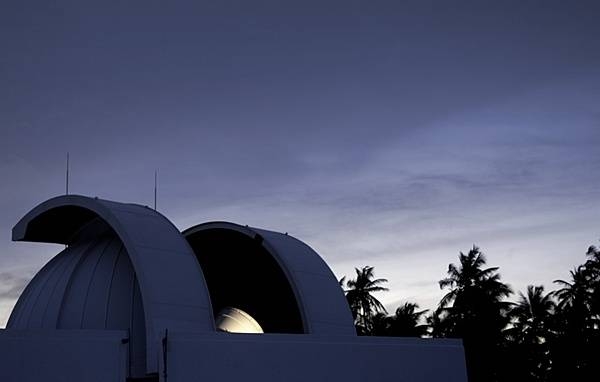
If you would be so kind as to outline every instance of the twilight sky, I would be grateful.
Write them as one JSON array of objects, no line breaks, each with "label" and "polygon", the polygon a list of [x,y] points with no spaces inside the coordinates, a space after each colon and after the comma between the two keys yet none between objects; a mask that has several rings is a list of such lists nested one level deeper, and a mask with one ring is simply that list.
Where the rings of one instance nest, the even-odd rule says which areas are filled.
[{"label": "twilight sky", "polygon": [[158,209],[182,229],[202,221],[226,220],[289,233],[308,243],[324,257],[338,277],[352,275],[354,266],[375,265],[376,276],[388,278],[391,291],[378,297],[392,310],[406,299],[432,309],[443,293],[436,284],[459,253],[476,244],[483,248],[491,266],[499,266],[503,279],[518,291],[533,283],[552,289],[551,280],[567,277],[569,269],[585,260],[585,249],[600,239],[600,3],[592,1],[243,1],[170,1],[97,2],[95,6],[76,1],[3,1],[0,18],[0,327],[4,324],[22,287],[61,246],[10,242],[11,227],[36,204],[64,192],[65,155],[71,152],[71,192],[121,201],[152,205],[154,168],[160,173]]}]

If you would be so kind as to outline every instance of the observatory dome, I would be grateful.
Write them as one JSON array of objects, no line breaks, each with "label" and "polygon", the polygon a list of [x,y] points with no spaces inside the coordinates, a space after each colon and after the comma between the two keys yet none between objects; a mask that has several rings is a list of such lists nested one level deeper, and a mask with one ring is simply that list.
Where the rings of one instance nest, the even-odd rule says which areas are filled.
[{"label": "observatory dome", "polygon": [[12,312],[7,328],[19,331],[71,331],[97,331],[122,333],[123,345],[127,344],[129,377],[138,377],[157,373],[160,361],[158,356],[169,332],[215,333],[219,330],[229,332],[332,335],[356,335],[348,306],[334,276],[323,260],[309,246],[288,235],[225,222],[215,222],[200,224],[181,232],[161,214],[147,207],[73,195],[52,198],[37,206],[22,218],[13,229],[13,240],[65,244],[65,248],[41,269],[26,288]]},{"label": "observatory dome", "polygon": [[39,271],[28,285],[20,298],[11,315],[7,325],[8,329],[81,329],[124,330],[130,332],[132,354],[138,356],[137,363],[142,371],[144,367],[145,333],[144,308],[142,302],[139,284],[128,254],[121,240],[105,225],[97,220],[80,232],[74,242],[53,258]]},{"label": "observatory dome", "polygon": [[[425,346],[415,346],[414,342],[357,337],[349,307],[334,275],[320,256],[306,244],[288,234],[225,222],[202,223],[181,231],[159,212],[144,206],[76,195],[67,195],[50,199],[33,208],[13,227],[12,240],[61,244],[61,251],[43,267],[24,290],[13,310],[5,330],[0,330],[0,381],[71,380],[93,382],[143,382],[205,380],[251,380],[327,381],[341,379],[352,381],[370,380],[375,364],[380,382],[397,380],[397,359],[403,360],[404,379],[418,382],[442,379],[460,382],[466,381],[461,343],[437,341]],[[423,368],[424,361],[431,364],[432,356],[439,368]]]}]

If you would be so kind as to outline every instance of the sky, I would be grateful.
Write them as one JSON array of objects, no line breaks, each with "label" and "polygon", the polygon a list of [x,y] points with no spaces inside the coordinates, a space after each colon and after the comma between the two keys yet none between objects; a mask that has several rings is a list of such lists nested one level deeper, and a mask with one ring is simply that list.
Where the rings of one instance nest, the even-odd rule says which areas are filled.
[{"label": "sky", "polygon": [[241,1],[135,1],[119,2],[39,1],[6,1],[0,14],[0,328],[26,283],[62,247],[48,244],[12,243],[11,229],[21,217],[40,202],[65,192],[65,157],[70,152],[70,192],[152,206],[155,169],[158,173],[158,210],[183,229],[203,221],[224,220],[288,233],[308,243],[324,258],[338,277],[354,275],[354,267],[374,266],[376,277],[388,278],[390,291],[377,295],[390,311],[408,300],[432,310],[444,293],[437,284],[460,253],[477,244],[516,292],[531,284],[543,284],[550,291],[554,279],[568,278],[568,271],[584,261],[587,247],[600,241],[600,3],[591,1]]}]

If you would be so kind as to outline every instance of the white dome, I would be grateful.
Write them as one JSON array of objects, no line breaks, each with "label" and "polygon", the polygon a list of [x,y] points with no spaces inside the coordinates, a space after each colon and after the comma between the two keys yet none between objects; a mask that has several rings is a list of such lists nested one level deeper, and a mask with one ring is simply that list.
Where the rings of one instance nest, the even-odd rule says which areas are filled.
[{"label": "white dome", "polygon": [[237,308],[229,307],[224,309],[217,315],[216,324],[217,329],[224,332],[235,333],[264,333],[264,332],[259,323],[247,313]]},{"label": "white dome", "polygon": [[[48,262],[36,275],[26,288],[13,310],[7,325],[9,329],[90,329],[123,330],[130,332],[130,347],[132,351],[132,367],[143,373],[145,369],[145,356],[146,340],[144,310],[137,279],[127,252],[119,238],[111,232],[105,230],[104,234],[87,238],[83,236]],[[92,231],[97,232],[97,224]]]}]

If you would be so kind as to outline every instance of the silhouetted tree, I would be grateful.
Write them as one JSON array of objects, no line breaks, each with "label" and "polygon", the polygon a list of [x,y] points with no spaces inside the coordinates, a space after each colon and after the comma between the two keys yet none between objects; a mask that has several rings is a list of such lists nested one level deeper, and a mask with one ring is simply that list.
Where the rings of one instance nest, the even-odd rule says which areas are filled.
[{"label": "silhouetted tree", "polygon": [[516,342],[537,344],[545,342],[549,334],[548,327],[554,313],[555,304],[552,298],[551,294],[544,294],[544,287],[529,285],[527,288],[527,294],[519,293],[519,299],[512,307],[510,314],[512,321],[512,328],[506,331]]},{"label": "silhouetted tree", "polygon": [[390,317],[390,326],[389,330],[391,336],[412,337],[421,337],[428,334],[429,325],[420,323],[423,321],[423,317],[429,310],[418,310],[419,304],[406,302],[404,305],[397,308],[394,315]]},{"label": "silhouetted tree", "polygon": [[423,317],[427,310],[422,310],[418,311],[418,304],[408,302],[397,308],[394,315],[387,316],[383,313],[376,314],[373,318],[373,323],[372,334],[378,336],[405,337],[422,337],[428,334],[429,325],[420,323],[423,321]]},{"label": "silhouetted tree", "polygon": [[570,271],[570,281],[558,280],[553,281],[563,287],[552,293],[558,298],[556,337],[552,342],[551,347],[553,368],[552,373],[552,380],[559,381],[567,379],[572,380],[583,380],[589,375],[597,375],[600,371],[598,363],[600,342],[600,332],[595,300],[598,293],[598,283],[595,258],[596,254],[592,251],[592,258],[585,263]]},{"label": "silhouetted tree", "polygon": [[371,330],[370,335],[379,336],[390,336],[390,330],[389,332],[390,322],[390,318],[387,314],[382,312],[379,312],[372,316],[372,326]]},{"label": "silhouetted tree", "polygon": [[353,315],[358,334],[363,335],[368,335],[372,333],[373,325],[373,318],[376,313],[382,312],[386,313],[386,310],[379,300],[373,296],[373,293],[383,291],[389,290],[381,285],[387,282],[387,279],[374,279],[374,267],[366,266],[362,268],[355,268],[356,274],[356,278],[347,280],[346,285],[347,289],[345,291],[347,300]]},{"label": "silhouetted tree", "polygon": [[504,376],[507,381],[548,381],[551,365],[550,359],[549,342],[554,334],[551,329],[555,310],[555,304],[550,293],[545,295],[543,286],[528,285],[526,295],[519,293],[519,300],[511,307],[510,316],[512,318],[511,327],[505,330],[508,342],[504,359],[509,360],[511,367],[505,369]]},{"label": "silhouetted tree", "polygon": [[592,245],[588,249],[587,253],[588,259],[585,264],[586,273],[589,280],[591,290],[590,301],[590,310],[597,327],[600,327],[600,248]]},{"label": "silhouetted tree", "polygon": [[561,288],[545,295],[543,286],[528,286],[525,294],[520,292],[514,304],[504,300],[512,293],[510,287],[501,281],[497,266],[486,268],[486,258],[476,245],[466,255],[460,251],[458,264],[449,264],[446,278],[439,281],[440,288],[448,290],[437,307],[427,319],[427,324],[421,324],[426,310],[419,310],[416,303],[407,303],[397,308],[394,315],[387,315],[384,307],[371,293],[388,290],[381,285],[388,280],[374,278],[373,267],[356,268],[356,279],[348,280],[344,277],[339,282],[345,292],[359,334],[387,336],[423,336],[463,338],[469,382],[519,381],[530,382],[584,381],[600,374],[600,249],[594,245],[588,248],[586,262],[570,271],[570,279],[553,281]]},{"label": "silhouetted tree", "polygon": [[600,350],[600,248],[593,246],[589,246],[587,253],[588,259],[585,264],[588,280],[590,287],[590,300],[589,304],[591,316],[590,324],[592,329],[589,332],[589,340],[590,352],[587,356],[590,358],[592,367],[586,371],[596,376],[600,375]]},{"label": "silhouetted tree", "polygon": [[552,292],[559,300],[558,307],[562,310],[569,310],[578,309],[582,310],[581,318],[587,316],[588,305],[590,300],[590,286],[588,283],[586,271],[584,266],[578,266],[578,267],[570,271],[571,281],[555,280],[554,283],[562,286],[562,288]]},{"label": "silhouetted tree", "polygon": [[500,350],[504,343],[503,331],[508,321],[507,313],[511,304],[503,300],[511,294],[511,290],[508,285],[501,282],[497,267],[485,268],[486,260],[484,255],[478,247],[474,246],[466,255],[462,251],[459,255],[459,265],[449,264],[447,276],[439,282],[440,288],[448,288],[449,292],[441,300],[438,308],[430,320],[435,326],[432,331],[433,335],[459,338],[463,338],[468,373],[470,382],[477,382],[482,381],[489,382],[498,380],[498,372],[502,354]]}]

